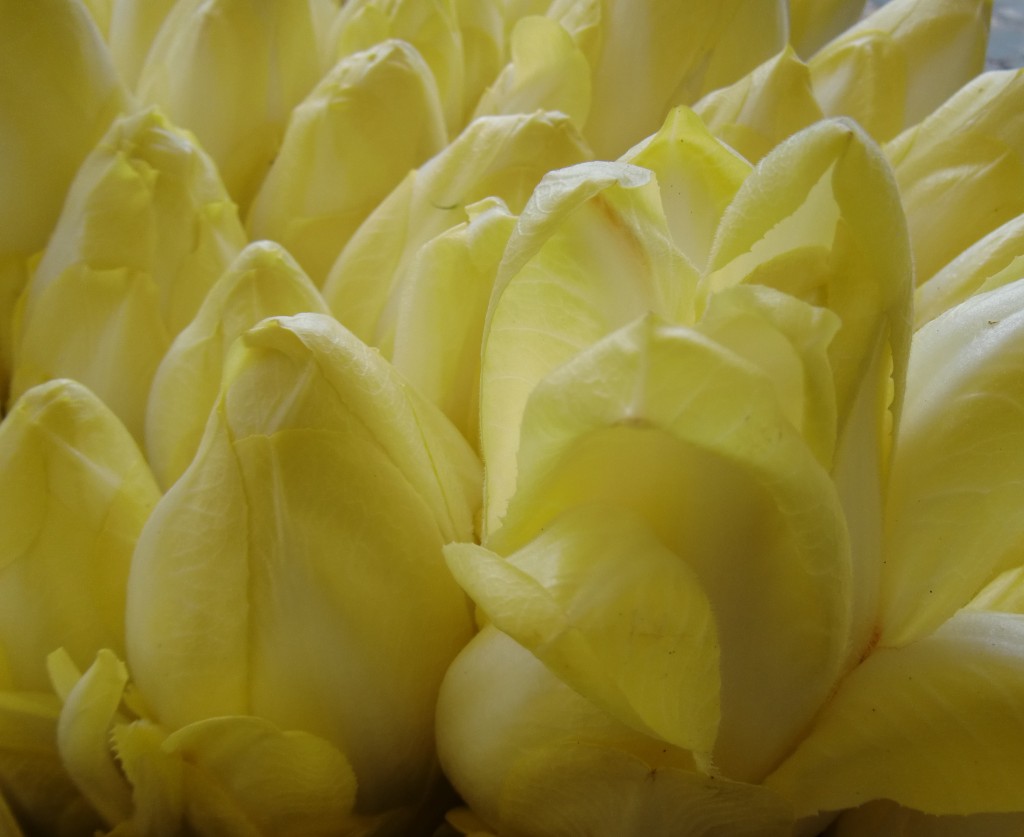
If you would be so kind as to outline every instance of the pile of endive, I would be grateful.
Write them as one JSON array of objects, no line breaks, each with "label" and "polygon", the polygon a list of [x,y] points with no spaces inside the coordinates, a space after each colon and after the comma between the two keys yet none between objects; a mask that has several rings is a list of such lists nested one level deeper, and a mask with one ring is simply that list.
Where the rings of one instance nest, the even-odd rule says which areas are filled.
[{"label": "pile of endive", "polygon": [[748,837],[889,835],[1002,837],[1024,833],[1024,71],[983,72],[992,0],[895,0],[867,16],[857,0],[0,0],[0,833],[64,837],[414,835],[526,837]]}]

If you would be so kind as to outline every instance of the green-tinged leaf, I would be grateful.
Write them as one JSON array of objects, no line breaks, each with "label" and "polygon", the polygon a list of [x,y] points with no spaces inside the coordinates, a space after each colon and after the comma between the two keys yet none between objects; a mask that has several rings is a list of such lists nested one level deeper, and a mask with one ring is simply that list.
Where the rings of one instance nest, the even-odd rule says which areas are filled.
[{"label": "green-tinged leaf", "polygon": [[[175,837],[184,831],[186,805],[184,775],[186,768],[184,761],[178,754],[168,752],[164,745],[167,738],[167,730],[147,720],[136,720],[129,723],[115,723],[111,732],[111,744],[121,769],[131,786],[132,798],[132,816],[130,821],[120,824],[123,835],[116,829],[110,837]],[[199,834],[208,833],[200,827],[195,830]]]},{"label": "green-tinged leaf", "polygon": [[[57,745],[64,766],[72,780],[107,825],[111,827],[131,817],[131,798],[129,785],[116,766],[110,744],[111,729],[118,717],[118,711],[128,677],[124,664],[109,650],[103,649],[97,653],[95,661],[64,698],[57,729]],[[55,667],[68,667],[72,662],[61,648],[52,655]]]},{"label": "green-tinged leaf", "polygon": [[984,69],[992,0],[940,0],[923,4],[915,0],[892,0],[846,30],[808,60],[815,96],[827,116],[848,116],[857,120],[877,141],[886,141],[923,119]]},{"label": "green-tinged leaf", "polygon": [[853,619],[851,651],[855,658],[869,641],[877,609],[882,524],[880,500],[887,477],[892,428],[899,418],[911,332],[911,264],[905,219],[889,165],[871,139],[849,121],[825,121],[804,130],[771,152],[746,180],[722,221],[704,288],[714,292],[735,284],[767,285],[834,312],[841,326],[827,348],[836,397],[836,447],[830,465],[849,526],[853,563]]},{"label": "green-tinged leaf", "polygon": [[118,120],[80,169],[46,251],[27,285],[15,334],[15,362],[12,397],[45,380],[69,376],[89,386],[118,415],[138,441],[142,439],[146,399],[155,369],[174,336],[190,321],[210,287],[245,243],[243,232],[213,164],[187,134],[173,127],[154,110]]},{"label": "green-tinged leaf", "polygon": [[851,807],[882,797],[928,814],[955,815],[1020,812],[1024,765],[1019,757],[1024,740],[1024,617],[998,614],[966,613],[957,616],[931,636],[904,647],[878,649],[848,676],[793,754],[765,782],[767,787],[791,799],[799,815]]},{"label": "green-tinged leaf", "polygon": [[861,17],[865,4],[865,0],[789,0],[789,39],[795,50],[804,58],[809,58],[823,45],[855,23]]},{"label": "green-tinged leaf", "polygon": [[436,81],[448,131],[452,136],[462,127],[464,110],[464,81],[465,69],[462,36],[456,9],[456,0],[350,0],[343,3],[332,24],[329,36],[329,65],[340,58],[371,47],[391,38],[408,42],[422,55]]},{"label": "green-tinged leaf", "polygon": [[614,159],[644,137],[656,131],[669,110],[676,105],[693,103],[711,90],[731,84],[783,48],[786,38],[786,3],[779,0],[725,0],[692,8],[682,15],[675,0],[601,0],[600,44],[593,62],[591,110],[584,135],[600,159]]},{"label": "green-tinged leaf", "polygon": [[1002,225],[965,250],[923,284],[916,289],[914,308],[916,330],[938,316],[974,295],[1003,286],[1024,277],[1024,213]]},{"label": "green-tinged leaf", "polygon": [[485,532],[497,528],[516,485],[516,452],[519,446],[521,417],[531,391],[548,372],[617,328],[652,310],[667,319],[685,319],[691,311],[696,272],[673,244],[654,179],[649,171],[623,163],[588,163],[548,174],[541,182],[521,216],[501,266],[486,325],[481,366],[481,445],[486,467]]},{"label": "green-tinged leaf", "polygon": [[809,69],[788,46],[775,57],[764,63],[730,86],[711,92],[694,105],[694,109],[715,136],[734,148],[755,164],[785,139],[822,118],[822,111],[813,94]]},{"label": "green-tinged leaf", "polygon": [[199,834],[225,833],[300,837],[338,834],[356,800],[356,777],[342,753],[332,744],[307,732],[283,731],[263,719],[247,717],[225,717],[195,723],[169,734],[161,749],[180,758],[184,764],[183,783],[186,822]]},{"label": "green-tinged leaf", "polygon": [[454,575],[496,627],[523,645],[572,688],[630,727],[695,752],[706,765],[719,728],[719,651],[714,620],[708,600],[692,568],[658,541],[640,518],[601,505],[574,509],[556,520],[536,539],[506,559],[472,544],[448,545],[445,555]]},{"label": "green-tinged leaf", "polygon": [[[526,758],[533,769],[544,769],[530,755],[559,743],[604,745],[645,760],[647,764],[695,771],[692,755],[667,743],[640,734],[603,712],[560,680],[533,655],[492,625],[487,625],[463,650],[448,669],[439,698],[437,720],[438,750],[445,773],[475,813],[494,828],[503,824],[500,812],[509,779],[519,761]],[[527,778],[520,771],[519,782]]]},{"label": "green-tinged leaf", "polygon": [[148,400],[146,426],[146,447],[148,458],[161,485],[167,488],[184,472],[196,453],[210,412],[219,392],[223,362],[234,339],[267,317],[309,312],[327,314],[326,305],[309,279],[287,252],[277,243],[262,241],[251,244],[244,249],[208,293],[194,320],[178,335],[161,362],[154,377]]},{"label": "green-tinged leaf", "polygon": [[410,44],[392,39],[342,59],[292,112],[280,149],[253,202],[247,218],[247,227],[253,238],[271,238],[281,243],[292,253],[318,286],[322,284],[337,256],[360,224],[407,174],[443,148],[447,139],[437,87],[425,62]]},{"label": "green-tinged leaf", "polygon": [[620,330],[549,374],[535,389],[523,415],[518,484],[502,526],[485,545],[505,556],[527,544],[565,511],[594,501],[620,506],[641,516],[665,545],[691,566],[705,590],[716,618],[721,655],[722,722],[713,760],[727,776],[756,780],[786,751],[833,684],[846,649],[850,571],[846,530],[833,484],[779,406],[774,387],[759,369],[689,328],[661,326],[646,318]]},{"label": "green-tinged leaf", "polygon": [[585,125],[590,107],[590,66],[584,54],[568,32],[556,20],[541,16],[528,16],[518,20],[510,36],[510,61],[480,98],[472,117],[494,114],[531,113],[539,109],[566,113],[580,130]]},{"label": "green-tinged leaf", "polygon": [[160,494],[138,448],[119,421],[94,395],[77,383],[61,379],[29,390],[0,425],[0,651],[11,688],[37,690],[49,689],[45,656],[63,645],[81,668],[89,665],[100,648],[109,647],[123,653],[125,588],[132,552],[141,529]]},{"label": "green-tinged leaf", "polygon": [[103,825],[72,783],[61,762],[57,747],[57,724],[61,704],[53,693],[0,691],[0,833],[17,837],[23,834],[4,817],[17,817],[30,834],[44,834],[56,837],[78,837],[83,834],[92,834]]},{"label": "green-tinged leaf", "polygon": [[469,446],[438,410],[407,385],[381,358],[328,316],[308,314],[265,321],[241,337],[227,361],[222,389],[196,459],[158,505],[142,535],[132,563],[127,606],[128,656],[133,675],[158,721],[172,729],[220,715],[257,715],[284,729],[302,729],[341,748],[359,778],[358,814],[377,814],[418,802],[433,779],[433,706],[443,671],[472,631],[467,601],[447,571],[440,548],[447,539],[472,540],[480,468]]},{"label": "green-tinged leaf", "polygon": [[137,94],[142,103],[160,106],[173,122],[193,132],[217,165],[229,193],[243,209],[248,205],[279,148],[290,111],[313,88],[321,72],[310,0],[179,0],[167,15],[147,55],[139,75]]},{"label": "green-tinged leaf", "polygon": [[408,286],[399,303],[392,360],[394,365],[421,393],[438,406],[474,447],[479,445],[479,400],[481,345],[485,317],[498,267],[516,220],[500,200],[488,199],[467,208],[468,221],[454,227],[423,245],[411,265]]},{"label": "green-tinged leaf", "polygon": [[[917,284],[923,283],[973,243],[1024,211],[1024,113],[1018,105],[1024,93],[1024,70],[985,73],[969,83],[915,127],[904,132],[886,145],[886,153],[892,162],[904,204],[912,242]],[[970,207],[970,212],[951,212],[950,207]]]},{"label": "green-tinged leaf", "polygon": [[962,816],[936,816],[905,808],[887,800],[878,800],[843,813],[827,833],[828,837],[876,837],[880,835],[898,835],[902,837],[1019,837],[1024,831],[1024,813],[988,814],[984,813]]},{"label": "green-tinged leaf", "polygon": [[885,564],[883,570],[881,626],[883,643],[899,645],[930,633],[999,573],[1024,561],[1024,519],[1019,512],[1024,502],[1024,378],[1020,372],[1024,359],[1024,280],[999,289],[973,297],[931,322],[915,335],[903,418],[899,430],[888,495]]},{"label": "green-tinged leaf", "polygon": [[26,257],[43,247],[57,219],[75,172],[116,115],[127,105],[127,99],[102,38],[84,6],[76,0],[1,0],[0,11],[0,109],[3,113],[0,135],[0,258],[16,253]]},{"label": "green-tinged leaf", "polygon": [[711,135],[701,120],[689,108],[679,107],[670,112],[660,130],[624,154],[621,161],[651,170],[655,174],[673,242],[697,268],[705,269],[717,229],[723,214],[750,170],[750,166]]},{"label": "green-tinged leaf", "polygon": [[390,355],[393,347],[398,306],[409,281],[413,261],[422,245],[444,232],[469,219],[465,208],[489,196],[501,199],[515,215],[521,212],[535,186],[547,171],[576,163],[590,156],[568,118],[560,114],[540,112],[529,115],[481,117],[472,123],[442,152],[405,179],[366,220],[336,261],[324,286],[324,294],[333,313],[360,338]]}]

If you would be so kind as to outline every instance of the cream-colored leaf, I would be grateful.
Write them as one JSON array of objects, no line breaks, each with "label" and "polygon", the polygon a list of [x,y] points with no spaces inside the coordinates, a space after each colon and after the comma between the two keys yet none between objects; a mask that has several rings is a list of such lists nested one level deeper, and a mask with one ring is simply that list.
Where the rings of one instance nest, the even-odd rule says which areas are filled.
[{"label": "cream-colored leaf", "polygon": [[866,0],[789,0],[789,10],[790,42],[796,51],[805,59],[810,57],[823,45],[855,23],[862,15]]}]

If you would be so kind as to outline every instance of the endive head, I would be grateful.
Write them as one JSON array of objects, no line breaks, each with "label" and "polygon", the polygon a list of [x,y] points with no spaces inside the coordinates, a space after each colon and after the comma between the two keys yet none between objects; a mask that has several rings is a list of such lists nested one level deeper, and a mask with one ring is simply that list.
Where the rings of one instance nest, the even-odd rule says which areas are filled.
[{"label": "endive head", "polygon": [[267,320],[243,335],[227,359],[222,387],[196,458],[150,516],[132,563],[127,606],[128,662],[133,676],[160,723],[174,729],[221,715],[256,715],[284,730],[303,730],[333,743],[352,765],[359,784],[357,813],[373,816],[419,804],[434,780],[433,707],[442,672],[472,632],[470,609],[444,564],[440,548],[445,541],[472,538],[480,469],[473,452],[446,419],[398,376],[381,357],[328,316],[307,314]]}]

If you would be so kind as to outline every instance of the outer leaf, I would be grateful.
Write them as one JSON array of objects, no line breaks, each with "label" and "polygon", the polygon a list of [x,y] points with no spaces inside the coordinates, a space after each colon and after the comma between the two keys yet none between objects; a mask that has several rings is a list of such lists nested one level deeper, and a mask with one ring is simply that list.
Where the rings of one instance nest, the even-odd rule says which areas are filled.
[{"label": "outer leaf", "polygon": [[1024,381],[1019,371],[1024,363],[1024,280],[972,298],[932,322],[915,335],[904,416],[900,427],[887,504],[886,562],[883,573],[881,629],[883,642],[899,645],[928,634],[961,607],[1000,572],[1021,563],[1024,546],[1024,521],[1019,512],[1024,500]]},{"label": "outer leaf", "polygon": [[267,317],[308,312],[327,314],[326,305],[307,276],[283,248],[272,242],[263,241],[247,245],[209,292],[194,320],[178,335],[161,362],[154,377],[147,404],[146,443],[148,458],[161,485],[168,487],[184,472],[196,453],[210,412],[219,393],[223,363],[231,345],[238,336]]},{"label": "outer leaf", "polygon": [[710,92],[694,105],[694,109],[715,136],[734,148],[752,162],[757,162],[785,139],[823,118],[822,110],[812,93],[810,71],[789,46],[730,86]]},{"label": "outer leaf", "polygon": [[590,106],[590,67],[585,56],[567,31],[554,20],[541,16],[527,16],[518,21],[511,33],[511,60],[481,97],[474,112],[474,117],[492,114],[530,113],[538,109],[565,112],[581,130],[586,121]]},{"label": "outer leaf", "polygon": [[865,4],[864,0],[790,0],[789,5],[790,42],[798,53],[804,58],[808,58],[827,42],[847,29],[861,17]]},{"label": "outer leaf", "polygon": [[159,30],[177,0],[112,0],[110,24],[107,38],[114,63],[119,75],[130,88],[134,89],[146,57]]},{"label": "outer leaf", "polygon": [[0,109],[4,114],[0,129],[0,223],[0,257],[16,253],[26,256],[43,247],[57,219],[68,188],[79,166],[113,119],[127,102],[102,39],[84,6],[74,0],[41,0],[27,3],[22,0],[0,1],[0,17],[5,22],[0,30]]},{"label": "outer leaf", "polygon": [[1020,811],[1024,770],[1019,755],[1024,743],[1024,617],[993,614],[960,614],[933,635],[902,648],[878,650],[850,675],[822,713],[808,736],[765,784],[793,800],[798,814],[851,807],[873,799],[886,798],[926,813],[948,815]]},{"label": "outer leaf", "polygon": [[118,120],[80,169],[57,227],[23,297],[20,332],[16,332],[13,398],[36,384],[57,377],[71,377],[86,384],[114,410],[137,439],[142,440],[145,405],[152,377],[171,339],[191,320],[206,292],[245,243],[244,235],[213,165],[188,135],[174,128],[154,110]]},{"label": "outer leaf", "polygon": [[614,159],[644,137],[656,131],[666,112],[677,104],[691,104],[711,90],[733,83],[785,46],[787,5],[779,0],[729,0],[687,9],[685,14],[675,0],[601,0],[600,48],[593,62],[592,108],[584,135],[600,159]]},{"label": "outer leaf", "polygon": [[378,207],[349,242],[332,269],[324,287],[324,295],[336,316],[360,338],[390,354],[393,344],[397,309],[409,278],[410,268],[422,244],[468,219],[466,207],[487,197],[499,197],[515,213],[519,213],[539,180],[547,171],[575,163],[589,156],[567,116],[542,112],[529,115],[482,117],[471,124],[443,152],[406,178]]},{"label": "outer leaf", "polygon": [[706,764],[719,728],[719,652],[713,615],[704,592],[692,570],[654,537],[643,521],[610,507],[596,506],[574,510],[557,519],[539,537],[506,559],[468,543],[447,546],[446,557],[455,577],[498,628],[527,648],[567,684],[621,721],[639,731],[696,752],[698,760]]},{"label": "outer leaf", "polygon": [[407,173],[444,148],[447,139],[437,87],[427,65],[411,45],[392,39],[342,59],[291,113],[281,147],[254,200],[246,222],[253,238],[271,238],[286,246],[318,285],[322,284],[336,258],[356,229]]},{"label": "outer leaf", "polygon": [[160,494],[136,445],[112,413],[81,385],[61,379],[28,391],[0,426],[0,645],[9,684],[17,689],[42,691],[49,688],[45,656],[62,645],[81,667],[89,665],[99,648],[123,649],[125,588],[130,559],[141,529]]},{"label": "outer leaf", "polygon": [[808,60],[816,98],[827,115],[854,117],[877,141],[885,141],[920,121],[983,70],[993,0],[941,0],[924,4],[911,0],[893,0],[851,27]]},{"label": "outer leaf", "polygon": [[516,487],[516,452],[519,445],[521,417],[531,390],[550,370],[622,325],[651,310],[673,319],[691,311],[695,272],[673,245],[654,180],[647,170],[621,163],[591,163],[548,174],[538,187],[522,215],[501,266],[485,332],[481,377],[481,446],[486,465],[486,530],[496,528]]},{"label": "outer leaf", "polygon": [[704,287],[717,290],[739,282],[770,286],[831,310],[842,324],[827,349],[836,393],[837,431],[831,470],[841,496],[850,531],[854,570],[851,662],[870,641],[877,610],[878,572],[881,565],[882,518],[881,499],[887,476],[892,429],[899,417],[911,331],[911,266],[906,227],[899,196],[887,163],[871,140],[851,122],[825,121],[803,131],[771,152],[745,182],[722,220]]},{"label": "outer leaf", "polygon": [[516,220],[500,200],[488,199],[467,208],[468,221],[454,227],[423,245],[412,264],[408,285],[399,305],[392,361],[396,369],[443,411],[471,444],[479,446],[479,402],[481,342],[487,308],[500,261]]},{"label": "outer leaf", "polygon": [[[913,250],[917,284],[923,283],[970,245],[1004,223],[1024,212],[1024,116],[1018,104],[1024,92],[1024,70],[985,73],[964,87],[917,126],[904,132],[885,147],[893,166],[907,215]],[[950,212],[952,206],[971,206],[970,213]]]},{"label": "outer leaf", "polygon": [[241,207],[247,207],[278,149],[290,111],[312,89],[320,74],[314,21],[309,0],[180,0],[167,16],[147,56],[139,77],[137,93],[142,102],[160,106],[174,122],[194,132],[216,163],[229,192]]},{"label": "outer leaf", "polygon": [[129,659],[138,684],[159,721],[172,728],[220,715],[255,714],[284,729],[301,729],[326,739],[344,752],[360,780],[359,814],[377,814],[418,803],[433,780],[433,706],[443,670],[472,630],[465,599],[445,568],[440,547],[448,539],[471,539],[480,471],[472,452],[441,414],[408,386],[380,358],[329,317],[313,314],[265,322],[242,337],[227,364],[221,393],[196,460],[157,507],[141,539],[132,565],[127,612]]},{"label": "outer leaf", "polygon": [[760,371],[690,329],[660,326],[646,320],[620,330],[554,371],[535,389],[523,417],[518,486],[501,529],[491,535],[489,548],[508,555],[542,532],[562,512],[587,503],[602,502],[630,509],[644,519],[663,543],[691,565],[706,592],[716,617],[722,664],[722,722],[714,759],[725,775],[746,780],[759,778],[786,751],[833,684],[845,649],[849,612],[849,567],[845,527],[833,484],[779,408],[773,387]]},{"label": "outer leaf", "polygon": [[1024,213],[989,233],[964,251],[917,289],[914,307],[916,328],[920,328],[933,319],[971,296],[999,287],[1024,277]]}]

